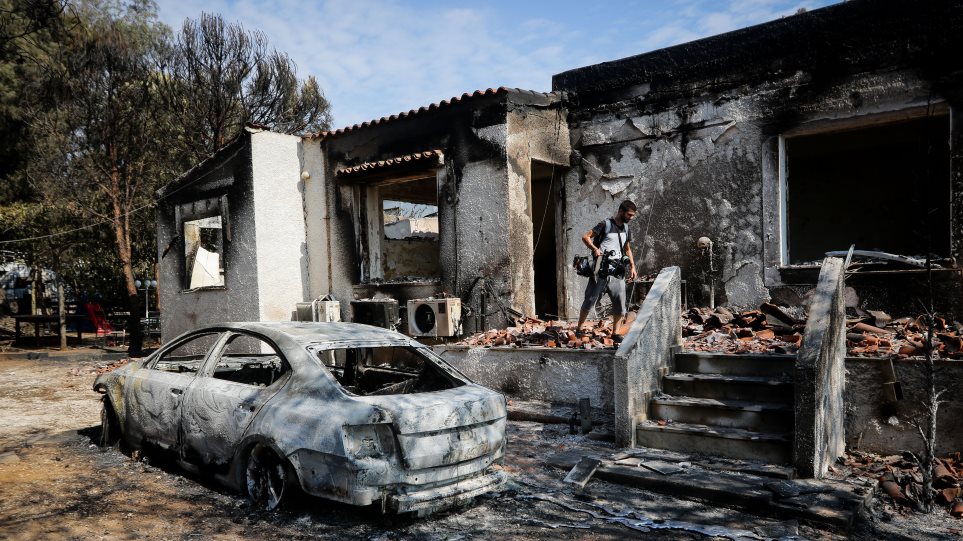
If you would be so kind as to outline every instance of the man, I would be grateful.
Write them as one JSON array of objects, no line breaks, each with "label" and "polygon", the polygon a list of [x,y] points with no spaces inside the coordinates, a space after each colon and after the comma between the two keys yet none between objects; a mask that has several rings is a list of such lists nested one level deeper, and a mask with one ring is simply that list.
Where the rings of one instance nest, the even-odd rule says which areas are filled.
[{"label": "man", "polygon": [[[582,237],[583,242],[592,252],[596,261],[605,251],[614,251],[614,257],[619,258],[624,254],[628,258],[629,266],[626,270],[626,281],[633,281],[637,275],[633,256],[630,246],[631,234],[628,224],[635,216],[638,207],[630,200],[626,200],[621,203],[615,216],[599,223]],[[600,277],[592,275],[589,279],[584,295],[584,300],[581,307],[577,329],[581,330],[590,310],[594,307],[603,293],[607,290],[612,303],[613,329],[616,333],[625,319],[626,305],[626,292],[625,281],[611,276]]]}]

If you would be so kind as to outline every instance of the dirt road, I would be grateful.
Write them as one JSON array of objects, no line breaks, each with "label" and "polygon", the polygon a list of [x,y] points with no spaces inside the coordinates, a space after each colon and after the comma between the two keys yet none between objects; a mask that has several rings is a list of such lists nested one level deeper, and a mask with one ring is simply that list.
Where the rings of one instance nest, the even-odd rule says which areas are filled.
[{"label": "dirt road", "polygon": [[252,512],[244,498],[149,456],[128,455],[115,448],[101,449],[92,442],[99,429],[100,398],[90,390],[97,364],[66,360],[0,361],[0,539],[375,539],[594,539],[603,540],[642,536],[649,539],[777,538],[799,535],[809,538],[838,539],[843,537],[787,523],[761,519],[695,502],[672,499],[594,480],[583,493],[575,494],[561,483],[562,473],[543,467],[544,457],[566,447],[600,445],[567,433],[569,427],[510,422],[506,468],[511,479],[503,491],[480,498],[471,506],[422,519],[400,518],[308,497],[301,498],[282,511],[267,513]]}]

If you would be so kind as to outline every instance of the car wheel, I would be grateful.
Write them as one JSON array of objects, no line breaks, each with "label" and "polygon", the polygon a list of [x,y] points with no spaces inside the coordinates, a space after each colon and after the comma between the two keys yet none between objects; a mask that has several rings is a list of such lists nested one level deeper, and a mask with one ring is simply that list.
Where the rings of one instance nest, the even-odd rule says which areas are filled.
[{"label": "car wheel", "polygon": [[247,495],[255,507],[262,510],[269,511],[276,509],[281,503],[291,483],[292,476],[286,462],[279,457],[271,448],[263,445],[257,445],[252,451],[248,459],[246,469],[246,485]]},{"label": "car wheel", "polygon": [[120,440],[120,429],[119,422],[113,407],[109,400],[104,398],[102,403],[101,420],[101,430],[99,443],[101,447],[107,447],[112,446]]}]

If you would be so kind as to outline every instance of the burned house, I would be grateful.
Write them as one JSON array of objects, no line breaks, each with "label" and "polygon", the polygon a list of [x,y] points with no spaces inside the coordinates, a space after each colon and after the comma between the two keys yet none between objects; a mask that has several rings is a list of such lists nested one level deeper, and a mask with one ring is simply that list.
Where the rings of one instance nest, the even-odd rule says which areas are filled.
[{"label": "burned house", "polygon": [[[640,204],[633,230],[640,273],[653,273],[671,264],[682,267],[687,303],[754,307],[768,299],[794,304],[815,284],[819,261],[827,251],[855,248],[936,258],[939,310],[960,314],[960,274],[955,262],[963,252],[959,123],[960,73],[960,2],[925,2],[912,7],[892,0],[848,2],[646,54],[556,74],[551,94],[503,88],[479,91],[389,117],[303,138],[253,129],[161,191],[164,202],[158,213],[165,339],[199,323],[228,319],[290,319],[295,303],[331,293],[343,303],[344,319],[351,319],[353,300],[390,297],[401,301],[439,295],[461,298],[466,332],[493,327],[518,314],[575,318],[584,284],[567,263],[585,251],[579,236],[629,198]],[[848,302],[904,313],[918,305],[922,270],[882,263],[851,279]],[[416,234],[410,224],[431,214],[435,234]],[[408,224],[396,224],[401,210],[410,214]]]},{"label": "burned house", "polygon": [[[302,138],[250,127],[236,140],[159,192],[165,202],[158,211],[158,237],[162,275],[163,335],[165,340],[202,323],[230,320],[291,320],[297,302],[332,294],[342,302],[343,319],[353,319],[351,300],[393,298],[404,304],[406,300],[447,295],[464,299],[467,314],[465,330],[502,324],[513,314],[557,313],[564,255],[556,250],[562,173],[571,155],[564,114],[556,95],[501,88],[480,91],[388,118]],[[407,224],[399,224],[398,209],[408,210]]]},{"label": "burned house", "polygon": [[[711,291],[717,304],[754,308],[771,298],[793,304],[815,284],[818,264],[827,251],[855,248],[915,256],[933,255],[943,268],[936,272],[943,312],[960,314],[960,275],[956,263],[963,253],[963,180],[959,101],[962,93],[959,29],[963,7],[959,2],[870,2],[852,1],[629,58],[563,72],[553,77],[553,89],[563,96],[575,158],[565,178],[565,225],[584,232],[621,199],[630,198],[640,205],[634,228],[641,245],[634,249],[645,273],[673,264],[682,266],[689,303],[708,306]],[[877,265],[852,278],[849,302],[906,313],[917,311],[924,271],[900,265]],[[579,237],[570,234],[564,248],[569,254],[583,251]],[[580,278],[568,270],[565,290],[574,292]],[[701,237],[711,240],[711,249],[698,245]]]}]

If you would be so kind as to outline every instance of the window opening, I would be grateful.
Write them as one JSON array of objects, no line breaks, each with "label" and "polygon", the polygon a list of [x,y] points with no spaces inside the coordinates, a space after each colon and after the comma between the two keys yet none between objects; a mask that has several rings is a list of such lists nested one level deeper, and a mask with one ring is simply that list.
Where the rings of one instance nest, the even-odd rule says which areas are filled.
[{"label": "window opening", "polygon": [[268,342],[258,337],[244,334],[235,334],[229,340],[220,355],[211,377],[257,387],[264,387],[269,386],[289,371],[288,365],[274,347]]},{"label": "window opening", "polygon": [[151,368],[164,371],[196,373],[207,354],[220,337],[220,333],[216,332],[196,336],[166,352],[161,355]]},{"label": "window opening", "polygon": [[[370,258],[372,263],[371,278],[397,282],[405,282],[436,279],[440,276],[439,261],[439,222],[437,200],[437,181],[435,173],[420,178],[400,180],[388,180],[372,185],[373,190],[369,190],[369,197],[376,194],[377,202],[367,207],[381,214],[374,220],[370,220],[373,230],[375,224],[379,225],[379,231],[369,231],[369,250],[375,251]],[[380,257],[375,257],[375,253],[380,253]]]},{"label": "window opening", "polygon": [[786,177],[786,238],[789,264],[805,264],[821,260],[827,251],[848,249],[854,243],[858,249],[876,250],[905,255],[922,255],[928,252],[948,257],[950,249],[950,229],[949,120],[946,114],[911,120],[848,130],[785,138],[784,170]]},{"label": "window opening", "polygon": [[442,369],[430,359],[413,348],[394,346],[388,347],[350,348],[318,351],[316,355],[347,393],[364,396],[404,394],[438,391],[457,387],[464,384]]},{"label": "window opening", "polygon": [[184,233],[185,257],[187,273],[189,278],[188,289],[194,289],[224,286],[223,249],[223,240],[221,215],[201,219],[185,221],[183,229]]}]

